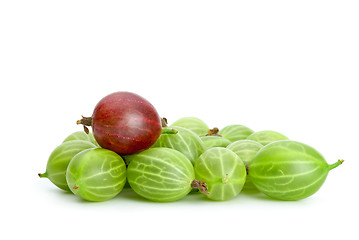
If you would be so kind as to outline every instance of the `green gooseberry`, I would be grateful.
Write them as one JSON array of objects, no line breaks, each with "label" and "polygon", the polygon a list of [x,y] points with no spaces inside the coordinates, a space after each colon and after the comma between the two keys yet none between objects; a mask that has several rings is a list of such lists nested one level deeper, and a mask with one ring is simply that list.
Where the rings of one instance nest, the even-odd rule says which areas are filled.
[{"label": "green gooseberry", "polygon": [[[247,170],[249,165],[249,164],[252,160],[256,154],[263,146],[263,145],[257,142],[250,140],[238,140],[228,145],[227,148],[237,154],[244,163],[246,167]],[[257,190],[251,181],[247,173],[247,176],[246,181],[244,186],[244,190],[251,190],[249,191]]]},{"label": "green gooseberry", "polygon": [[282,134],[281,133],[269,130],[265,130],[263,131],[259,131],[254,133],[247,137],[248,140],[252,140],[258,142],[264,146],[270,143],[281,140],[289,140],[289,138]]},{"label": "green gooseberry", "polygon": [[65,142],[73,140],[83,140],[88,141],[94,144],[98,147],[100,147],[100,146],[95,139],[93,133],[91,132],[87,133],[83,131],[78,131],[76,132],[75,132],[66,137],[63,142]]},{"label": "green gooseberry", "polygon": [[[179,132],[175,134],[161,134],[160,136],[152,147],[162,147],[171,148],[183,153],[193,164],[195,159],[196,159],[207,149],[199,136],[198,136],[192,131],[182,127],[174,126],[172,127]],[[164,129],[168,129],[166,126]],[[130,162],[132,160],[129,158]]]},{"label": "green gooseberry", "polygon": [[180,152],[176,150],[168,148],[151,148],[139,153],[131,155],[131,160],[128,166],[127,173],[127,179],[132,189],[139,195],[149,200],[159,202],[169,202],[178,200],[184,197],[191,191],[195,176],[193,167],[190,161]]},{"label": "green gooseberry", "polygon": [[209,128],[207,124],[200,119],[195,117],[183,117],[172,123],[171,126],[176,126],[185,128],[190,130],[197,134],[199,137],[204,136],[208,134],[209,132]]},{"label": "green gooseberry", "polygon": [[194,165],[195,175],[197,180],[205,182],[207,186],[209,194],[208,193],[207,197],[213,200],[218,200],[222,201],[231,199],[237,196],[241,191],[245,183],[246,177],[246,170],[245,166],[243,162],[235,153],[230,150],[226,148],[220,147],[214,147],[206,151],[196,160]]},{"label": "green gooseberry", "polygon": [[66,171],[69,164],[72,158],[77,154],[86,149],[93,148],[97,148],[94,144],[88,141],[80,140],[74,140],[68,141],[63,143],[54,149],[49,158],[47,164],[46,168],[46,172],[41,174],[39,173],[39,177],[43,178],[47,178],[55,185],[63,190],[70,191],[66,181]]},{"label": "green gooseberry", "polygon": [[245,139],[254,132],[253,130],[245,126],[237,124],[233,125],[230,125],[225,127],[218,132],[219,135],[225,138],[226,138],[232,142],[239,140]]},{"label": "green gooseberry", "polygon": [[227,147],[232,142],[227,139],[219,136],[202,136],[201,139],[206,147],[207,149],[215,147]]},{"label": "green gooseberry", "polygon": [[323,156],[315,149],[305,144],[299,142],[288,140],[284,140],[274,142],[263,147],[256,155],[249,165],[249,175],[253,183],[259,191],[274,199],[285,200],[298,200],[306,198],[317,192],[324,182],[327,176],[329,171],[342,164],[342,160],[330,165],[326,162]]},{"label": "green gooseberry", "polygon": [[111,199],[121,192],[126,182],[126,167],[122,158],[116,152],[101,148],[94,149],[85,150],[76,155],[71,161],[66,172],[66,177],[67,183],[71,191],[76,195],[88,201],[92,201],[99,202]]}]

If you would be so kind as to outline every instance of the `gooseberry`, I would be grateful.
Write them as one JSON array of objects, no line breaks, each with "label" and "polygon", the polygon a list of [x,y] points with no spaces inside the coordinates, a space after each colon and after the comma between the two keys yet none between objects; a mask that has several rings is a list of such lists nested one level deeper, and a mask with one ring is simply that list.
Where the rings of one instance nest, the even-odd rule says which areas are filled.
[{"label": "gooseberry", "polygon": [[245,126],[237,124],[233,125],[230,125],[225,127],[218,132],[219,135],[225,138],[226,138],[232,142],[239,140],[245,139],[254,132],[253,130]]},{"label": "gooseberry", "polygon": [[263,130],[265,131],[261,131],[255,132],[247,137],[248,140],[252,140],[258,142],[264,146],[270,143],[281,140],[289,140],[289,138],[282,134],[278,132],[269,130]]},{"label": "gooseberry", "polygon": [[133,190],[139,195],[149,200],[159,202],[169,202],[178,200],[184,197],[191,191],[192,187],[202,187],[202,191],[205,191],[205,184],[202,182],[196,181],[193,167],[190,161],[180,152],[176,150],[168,148],[151,148],[139,153],[131,155],[131,160],[128,166],[127,173],[128,182]]},{"label": "gooseberry", "polygon": [[87,126],[91,126],[96,140],[101,147],[111,150],[121,155],[132,154],[148,148],[157,140],[161,133],[161,120],[156,110],[151,103],[142,97],[136,94],[128,92],[116,92],[102,98],[97,104],[93,112],[92,117],[84,117],[76,123],[78,124],[83,124],[86,132],[88,132]]},{"label": "gooseberry", "polygon": [[[176,150],[182,153],[193,163],[195,159],[197,159],[206,149],[205,145],[201,140],[199,136],[198,136],[192,131],[182,127],[174,126],[172,127],[178,132],[175,134],[161,134],[157,140],[152,147],[162,147],[171,148]],[[164,127],[165,130],[169,128]]]},{"label": "gooseberry", "polygon": [[226,148],[220,147],[214,147],[204,152],[195,162],[194,166],[196,179],[200,181],[206,182],[209,194],[207,194],[207,197],[213,200],[228,200],[233,198],[238,195],[241,191],[245,183],[246,177],[246,170],[245,166],[243,162],[235,153],[230,150]]},{"label": "gooseberry", "polygon": [[215,147],[226,147],[233,142],[223,137],[217,136],[202,136],[201,139],[206,147],[207,149]]},{"label": "gooseberry", "polygon": [[85,150],[76,155],[71,161],[67,169],[66,176],[67,183],[71,191],[76,195],[88,201],[97,201],[95,202],[105,201],[111,199],[121,192],[126,182],[126,167],[122,158],[116,152],[101,148],[91,149]]},{"label": "gooseberry", "polygon": [[47,164],[46,168],[46,172],[41,174],[39,173],[39,177],[43,178],[47,178],[55,185],[63,190],[70,191],[66,181],[66,171],[69,164],[72,158],[77,154],[82,151],[86,149],[93,148],[97,148],[94,144],[88,141],[80,140],[70,140],[72,141],[67,141],[63,143],[54,149],[49,158]]},{"label": "gooseberry", "polygon": [[298,200],[306,198],[317,192],[324,182],[327,176],[329,171],[342,164],[343,160],[338,160],[336,163],[329,165],[321,154],[313,148],[305,144],[299,142],[288,140],[283,140],[271,143],[263,147],[256,155],[249,165],[249,175],[251,180],[258,190],[272,198],[282,200]]},{"label": "gooseberry", "polygon": [[192,131],[198,135],[199,137],[205,136],[208,134],[215,134],[218,132],[218,128],[209,129],[208,125],[205,122],[198,118],[194,117],[183,117],[172,123],[171,126],[176,126],[186,128]]},{"label": "gooseberry", "polygon": [[73,140],[83,140],[88,141],[94,144],[99,147],[100,147],[98,143],[96,141],[93,135],[93,133],[89,132],[88,134],[83,131],[76,131],[65,138],[63,142],[65,142]]},{"label": "gooseberry", "polygon": [[[250,163],[256,154],[263,146],[263,145],[257,142],[250,140],[239,140],[227,145],[227,149],[233,150],[232,151],[237,154],[244,163],[246,167],[247,170],[248,168]],[[245,181],[244,189],[249,190],[256,190],[255,186],[253,184],[250,179],[250,175],[249,177],[247,173],[246,183]]]}]

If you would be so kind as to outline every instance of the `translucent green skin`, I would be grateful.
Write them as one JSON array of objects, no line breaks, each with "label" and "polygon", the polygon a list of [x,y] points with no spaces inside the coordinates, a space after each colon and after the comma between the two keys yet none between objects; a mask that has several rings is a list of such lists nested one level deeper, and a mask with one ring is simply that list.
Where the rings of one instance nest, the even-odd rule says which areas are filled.
[{"label": "translucent green skin", "polygon": [[249,175],[254,185],[262,192],[272,198],[282,200],[298,200],[306,198],[317,192],[324,182],[329,171],[340,164],[340,161],[329,166],[322,155],[313,148],[302,143],[288,140],[284,140],[271,143],[261,149],[257,154],[249,165]]},{"label": "translucent green skin", "polygon": [[179,132],[175,134],[161,134],[160,136],[152,147],[160,147],[171,148],[176,150],[182,153],[193,163],[206,149],[206,148],[200,137],[190,130],[177,126],[172,127]]},{"label": "translucent green skin", "polygon": [[74,140],[68,141],[63,143],[54,149],[49,158],[47,164],[46,168],[46,172],[38,175],[41,177],[46,177],[54,184],[58,187],[66,191],[70,191],[66,181],[66,171],[69,164],[72,158],[77,154],[82,151],[86,149],[93,148],[97,148],[94,144],[88,141],[80,140]]},{"label": "translucent green skin", "polygon": [[264,131],[259,131],[254,133],[247,137],[248,140],[250,140],[258,142],[264,146],[270,143],[281,140],[289,140],[289,138],[282,134],[274,131],[266,130]]},{"label": "translucent green skin", "polygon": [[217,136],[202,136],[201,139],[208,150],[209,149],[215,147],[226,147],[230,144],[232,143],[232,142],[225,138]]},{"label": "translucent green skin", "polygon": [[88,201],[92,201],[99,202],[111,199],[121,192],[126,182],[126,167],[122,158],[116,153],[106,149],[100,148],[92,149],[85,150],[76,155],[71,161],[68,167],[66,175],[67,184],[72,192],[76,195]]},{"label": "translucent green skin", "polygon": [[206,123],[201,120],[201,119],[193,117],[186,117],[179,119],[171,124],[171,128],[173,126],[177,126],[185,128],[190,130],[197,134],[199,136],[206,136],[204,135],[208,134],[209,128]]},{"label": "translucent green skin", "polygon": [[237,125],[230,125],[225,127],[218,132],[218,134],[225,138],[226,138],[232,142],[240,140],[245,139],[254,132],[253,130],[245,126],[236,124]]},{"label": "translucent green skin", "polygon": [[[245,166],[243,162],[235,153],[230,150],[226,148],[220,147],[216,147],[206,150],[195,162],[194,168],[195,170],[195,175],[197,180],[206,182],[208,189],[209,194],[205,196],[213,200],[217,200],[222,201],[231,199],[238,195],[241,191],[244,185],[246,178],[246,170]],[[228,179],[226,178],[228,173]]]},{"label": "translucent green skin", "polygon": [[181,153],[175,150],[168,148],[151,148],[137,154],[132,155],[130,164],[128,165],[127,174],[128,181],[132,189],[141,196],[149,200],[159,202],[168,202],[175,201],[184,197],[191,191],[191,184],[194,179],[194,171],[191,162]]},{"label": "translucent green skin", "polygon": [[[227,149],[229,149],[236,153],[244,163],[248,170],[249,164],[253,159],[258,151],[263,147],[263,145],[257,142],[250,140],[240,140],[235,142],[234,142],[227,146]],[[251,181],[249,176],[247,175],[246,181],[244,187],[244,189],[249,190],[257,190]]]},{"label": "translucent green skin", "polygon": [[95,139],[93,133],[86,134],[84,131],[78,131],[71,134],[67,137],[65,139],[63,142],[65,142],[73,140],[83,140],[88,141],[94,144],[98,147],[100,147],[96,140]]}]

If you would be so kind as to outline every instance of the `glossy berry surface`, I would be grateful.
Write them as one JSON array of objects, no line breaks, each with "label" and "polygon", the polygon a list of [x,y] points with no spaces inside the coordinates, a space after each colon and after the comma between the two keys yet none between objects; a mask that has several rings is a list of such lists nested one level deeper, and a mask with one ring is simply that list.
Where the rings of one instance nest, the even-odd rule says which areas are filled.
[{"label": "glossy berry surface", "polygon": [[179,132],[175,134],[161,134],[160,136],[153,146],[154,147],[162,147],[174,149],[182,153],[193,163],[206,149],[206,148],[199,136],[198,136],[192,131],[182,127],[174,126],[172,127]]},{"label": "glossy berry surface", "polygon": [[204,152],[195,162],[194,166],[196,179],[202,181],[206,182],[209,194],[205,196],[213,200],[218,200],[222,201],[231,199],[237,196],[241,191],[245,183],[246,177],[246,170],[245,166],[243,162],[235,153],[228,149],[221,147],[214,147]]},{"label": "glossy berry surface", "polygon": [[73,140],[81,140],[88,141],[94,144],[99,147],[101,147],[100,146],[95,139],[92,132],[91,134],[91,132],[87,134],[86,132],[82,131],[76,131],[65,138],[63,142],[65,142]]},{"label": "glossy berry surface", "polygon": [[248,140],[256,141],[264,146],[268,144],[276,141],[285,140],[289,140],[289,138],[282,134],[278,132],[269,130],[265,130],[263,131],[259,131],[254,133],[247,137]]},{"label": "glossy berry surface", "polygon": [[77,154],[86,149],[98,147],[92,143],[88,141],[80,140],[70,140],[72,141],[67,141],[63,143],[54,149],[49,158],[47,164],[46,168],[46,172],[38,175],[41,177],[45,177],[49,179],[52,183],[63,190],[70,191],[70,190],[67,184],[66,177],[66,171],[69,164],[73,157]]},{"label": "glossy berry surface", "polygon": [[226,138],[232,142],[239,140],[245,139],[254,132],[253,130],[245,126],[237,124],[233,125],[230,125],[225,127],[218,132],[218,134],[225,138]]},{"label": "glossy berry surface", "polygon": [[263,147],[256,155],[249,165],[249,175],[253,183],[257,188],[260,191],[272,198],[282,200],[298,200],[306,198],[317,192],[324,182],[330,170],[340,165],[342,161],[329,165],[321,154],[313,148],[305,144],[299,142],[286,140],[271,143]]},{"label": "glossy berry surface", "polygon": [[[244,163],[247,169],[249,168],[249,165],[257,153],[263,146],[263,145],[257,142],[250,140],[239,140],[234,142],[227,146],[227,149],[229,149],[238,155],[240,158]],[[245,181],[244,189],[249,190],[257,190],[253,184],[250,179],[250,177],[247,173],[246,183]]]},{"label": "glossy berry surface", "polygon": [[194,170],[191,163],[183,154],[176,150],[168,148],[151,148],[142,152],[132,155],[130,163],[127,170],[127,176],[129,184],[134,191],[141,196],[149,200],[159,202],[168,202],[175,201],[184,197],[191,191],[191,184],[194,179]]},{"label": "glossy berry surface", "polygon": [[66,175],[67,184],[72,192],[76,195],[88,201],[97,201],[95,202],[105,201],[111,199],[121,192],[126,182],[126,167],[122,158],[114,152],[103,148],[98,148],[96,149],[91,149],[85,150],[76,155],[71,161],[68,167]]},{"label": "glossy berry surface", "polygon": [[207,124],[205,122],[198,118],[194,117],[183,117],[172,123],[171,126],[176,126],[185,128],[190,130],[197,134],[199,136],[205,136],[207,133],[208,135],[209,128]]},{"label": "glossy berry surface", "polygon": [[101,147],[108,149],[123,155],[132,154],[148,148],[153,145],[153,144],[161,134],[161,120],[156,110],[151,103],[142,97],[136,94],[128,92],[115,92],[105,97],[99,101],[94,110],[92,117],[92,127],[95,138]]},{"label": "glossy berry surface", "polygon": [[226,147],[233,142],[225,138],[218,136],[202,136],[201,139],[206,147],[207,149],[215,147]]}]

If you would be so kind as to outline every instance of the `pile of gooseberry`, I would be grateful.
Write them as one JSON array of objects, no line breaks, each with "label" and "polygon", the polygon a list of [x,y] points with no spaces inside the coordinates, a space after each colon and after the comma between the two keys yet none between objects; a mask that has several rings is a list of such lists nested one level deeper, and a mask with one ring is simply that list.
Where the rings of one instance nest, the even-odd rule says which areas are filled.
[{"label": "pile of gooseberry", "polygon": [[331,170],[342,164],[343,159],[329,165],[319,152],[306,144],[291,140],[283,134],[268,130],[256,132],[245,126],[237,124],[227,126],[221,129],[216,128],[210,129],[203,120],[193,117],[186,117],[179,119],[168,126],[166,118],[160,118],[152,104],[139,95],[129,92],[116,92],[102,98],[95,107],[91,117],[84,117],[76,123],[83,125],[84,131],[75,132],[66,137],[62,143],[54,149],[48,160],[45,173],[37,174],[42,178],[48,178],[54,185],[63,190],[68,191],[85,200],[99,202],[111,199],[118,195],[126,186],[147,200],[159,202],[169,202],[179,200],[190,193],[202,194],[212,200],[221,201],[233,199],[243,191],[260,192],[274,199],[281,200],[299,200],[309,197],[319,190]]}]

